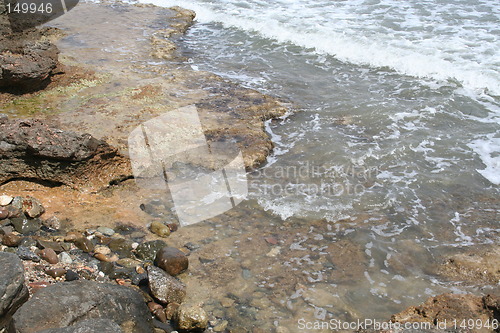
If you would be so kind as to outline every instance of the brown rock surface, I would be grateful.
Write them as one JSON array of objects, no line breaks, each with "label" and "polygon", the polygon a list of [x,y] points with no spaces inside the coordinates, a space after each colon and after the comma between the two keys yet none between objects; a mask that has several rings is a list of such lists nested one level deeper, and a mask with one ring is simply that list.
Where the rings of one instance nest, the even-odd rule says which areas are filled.
[{"label": "brown rock surface", "polygon": [[189,265],[188,258],[183,252],[176,248],[172,247],[164,247],[157,252],[155,260],[155,265],[161,268],[169,274],[175,276],[187,270]]}]

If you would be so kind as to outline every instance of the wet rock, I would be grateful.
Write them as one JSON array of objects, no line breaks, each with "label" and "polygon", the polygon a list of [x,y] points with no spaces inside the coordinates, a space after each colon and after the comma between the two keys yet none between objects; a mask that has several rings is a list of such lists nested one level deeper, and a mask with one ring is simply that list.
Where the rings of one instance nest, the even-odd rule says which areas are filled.
[{"label": "wet rock", "polygon": [[14,323],[18,333],[32,333],[47,329],[51,329],[65,327],[71,324],[75,325],[89,319],[109,319],[119,325],[125,332],[136,333],[142,333],[151,332],[153,329],[149,311],[140,294],[130,288],[116,285],[81,280],[69,282],[58,283],[39,291],[14,314]]},{"label": "wet rock", "polygon": [[162,247],[157,253],[154,261],[155,265],[161,268],[169,274],[175,276],[187,270],[189,262],[188,263],[188,258],[183,252],[176,248],[172,247]]},{"label": "wet rock", "polygon": [[110,237],[114,235],[115,233],[115,232],[112,228],[104,227],[103,228],[102,226],[97,228],[97,232],[99,232],[104,235]]},{"label": "wet rock", "polygon": [[27,248],[36,247],[37,243],[37,241],[30,237],[24,237],[19,244],[19,247],[23,247]]},{"label": "wet rock", "polygon": [[41,331],[36,333],[92,333],[96,332],[103,333],[123,333],[123,332],[119,325],[111,320],[107,319],[90,319],[78,323],[78,324],[63,328],[50,329]]},{"label": "wet rock", "polygon": [[26,234],[35,232],[39,230],[41,226],[41,221],[38,219],[30,219],[26,217],[20,217],[18,218],[13,218],[12,217],[11,222],[14,227],[16,231],[22,234]]},{"label": "wet rock", "polygon": [[10,120],[0,125],[0,183],[19,178],[28,178],[56,183],[61,183],[80,189],[96,190],[108,186],[111,181],[118,179],[122,179],[131,173],[128,160],[118,154],[117,150],[106,143],[96,139],[89,135],[55,129],[38,120]]},{"label": "wet rock", "polygon": [[66,281],[72,281],[79,280],[80,277],[78,273],[77,273],[72,270],[67,270],[65,277]]},{"label": "wet rock", "polygon": [[67,270],[62,268],[54,268],[52,269],[46,269],[45,272],[48,275],[54,278],[65,276],[67,272]]},{"label": "wet rock", "polygon": [[114,238],[109,242],[108,246],[112,251],[116,253],[120,256],[129,258],[133,257],[132,248],[133,241],[122,238]]},{"label": "wet rock", "polygon": [[126,268],[134,268],[141,264],[141,262],[140,261],[129,258],[125,258],[117,260],[117,264]]},{"label": "wet rock", "polygon": [[184,330],[203,330],[207,328],[208,324],[208,316],[204,310],[200,306],[188,304],[181,304],[174,315],[174,319],[178,328]]},{"label": "wet rock", "polygon": [[35,262],[39,262],[42,260],[41,259],[37,254],[32,251],[27,247],[23,246],[19,246],[16,250],[16,253],[21,260],[29,260]]},{"label": "wet rock", "polygon": [[57,253],[59,253],[70,250],[72,244],[68,243],[60,242],[50,241],[39,239],[37,241],[38,246],[44,249],[45,249],[49,248],[53,250]]},{"label": "wet rock", "polygon": [[213,327],[213,330],[216,332],[224,332],[229,324],[227,320],[222,320]]},{"label": "wet rock", "polygon": [[115,255],[109,256],[101,253],[97,253],[93,256],[100,261],[105,262],[114,262],[118,260],[118,257]]},{"label": "wet rock", "polygon": [[29,217],[32,218],[36,218],[42,215],[45,211],[45,210],[41,203],[35,198],[31,197],[26,197],[22,202],[22,209],[25,214]]},{"label": "wet rock", "polygon": [[157,319],[163,323],[167,322],[167,318],[163,308],[164,307],[155,302],[149,302],[148,305],[148,307],[151,312]]},{"label": "wet rock", "polygon": [[10,204],[12,202],[13,198],[13,197],[6,195],[1,195],[0,198],[0,206],[6,206]]},{"label": "wet rock", "polygon": [[175,278],[169,275],[161,269],[154,266],[148,266],[147,269],[149,286],[151,290],[152,295],[160,302],[166,304],[173,302],[178,303],[182,303],[186,295],[185,285],[181,282]]},{"label": "wet rock", "polygon": [[90,252],[94,251],[94,245],[92,242],[92,241],[85,237],[81,237],[74,241],[75,246],[85,252]]},{"label": "wet rock", "polygon": [[167,305],[165,309],[165,313],[168,320],[172,320],[180,305],[180,304],[173,302]]},{"label": "wet rock", "polygon": [[40,257],[46,261],[51,264],[57,264],[59,261],[58,257],[56,253],[53,249],[47,248],[39,251],[38,254]]},{"label": "wet rock", "polygon": [[8,233],[3,236],[2,243],[7,246],[14,247],[18,246],[20,244],[22,237],[13,233]]},{"label": "wet rock", "polygon": [[391,322],[403,323],[414,322],[427,322],[433,325],[441,322],[441,328],[454,328],[452,323],[463,320],[468,321],[482,320],[482,322],[492,321],[495,317],[495,312],[499,313],[498,303],[491,308],[486,304],[492,304],[491,299],[499,300],[499,297],[487,296],[481,297],[468,294],[443,294],[435,297],[432,297],[422,304],[418,306],[412,306],[405,310],[391,317]]},{"label": "wet rock", "polygon": [[161,222],[155,221],[153,223],[152,221],[150,228],[151,232],[152,232],[157,235],[165,238],[169,236],[170,236],[171,231],[169,227]]},{"label": "wet rock", "polygon": [[[105,274],[109,276],[113,275],[115,271],[115,267],[113,263],[111,262],[105,262],[105,261],[98,264],[98,269]],[[118,277],[124,277],[122,276],[115,276]]]},{"label": "wet rock", "polygon": [[146,261],[153,261],[155,258],[158,251],[164,247],[168,246],[167,245],[164,241],[160,240],[154,240],[156,241],[152,241],[141,243],[136,249],[136,256],[140,259]]},{"label": "wet rock", "polygon": [[28,290],[24,283],[25,282],[23,262],[14,254],[0,252],[0,330],[10,319],[10,317],[16,309],[28,299]]},{"label": "wet rock", "polygon": [[94,252],[96,253],[105,255],[109,255],[111,252],[110,248],[106,246],[102,245],[97,245],[96,247],[95,245]]}]

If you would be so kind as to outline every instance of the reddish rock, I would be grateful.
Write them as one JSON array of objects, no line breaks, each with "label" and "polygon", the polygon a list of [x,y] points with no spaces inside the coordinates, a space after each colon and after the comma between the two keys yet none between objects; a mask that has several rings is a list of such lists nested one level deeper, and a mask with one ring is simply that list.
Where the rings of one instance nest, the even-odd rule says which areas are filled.
[{"label": "reddish rock", "polygon": [[5,219],[9,217],[9,212],[7,208],[1,207],[0,208],[0,220],[1,220]]},{"label": "reddish rock", "polygon": [[62,268],[55,268],[53,269],[49,269],[45,270],[45,273],[54,278],[59,277],[65,276],[67,270]]},{"label": "reddish rock", "polygon": [[22,239],[21,236],[17,235],[13,233],[9,233],[5,235],[4,234],[2,241],[3,244],[7,246],[14,247],[19,245]]},{"label": "reddish rock", "polygon": [[57,264],[59,261],[58,257],[56,253],[53,249],[47,248],[39,251],[38,254],[40,257],[51,264]]},{"label": "reddish rock", "polygon": [[164,247],[157,252],[156,257],[154,262],[156,266],[161,268],[169,274],[175,276],[187,270],[189,262],[187,256],[183,252],[176,248],[172,247]]}]

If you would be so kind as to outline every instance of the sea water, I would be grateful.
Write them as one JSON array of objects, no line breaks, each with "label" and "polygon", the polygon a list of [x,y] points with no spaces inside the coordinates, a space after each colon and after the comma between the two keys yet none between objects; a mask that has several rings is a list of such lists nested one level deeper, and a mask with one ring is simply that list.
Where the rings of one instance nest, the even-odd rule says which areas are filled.
[{"label": "sea water", "polygon": [[[322,219],[335,230],[336,223],[353,221],[364,214],[365,228],[358,224],[342,232],[363,248],[370,264],[361,280],[350,286],[352,293],[344,301],[360,309],[361,315],[385,318],[391,314],[379,309],[390,304],[415,304],[431,295],[447,291],[464,292],[460,286],[444,283],[426,274],[423,262],[447,253],[481,244],[498,244],[500,237],[499,215],[500,155],[500,5],[494,0],[430,0],[426,1],[362,0],[338,1],[302,0],[263,1],[257,0],[185,1],[143,0],[162,6],[178,5],[197,11],[197,20],[182,41],[183,51],[194,70],[207,70],[292,103],[295,107],[294,114],[265,124],[276,148],[265,165],[249,174],[250,196],[265,210],[284,221],[295,218],[310,220]],[[399,254],[408,268],[405,274],[388,269],[387,261]],[[328,281],[328,292],[335,294],[335,281]],[[328,318],[320,310],[316,318]],[[327,307],[325,313],[335,312]]]}]

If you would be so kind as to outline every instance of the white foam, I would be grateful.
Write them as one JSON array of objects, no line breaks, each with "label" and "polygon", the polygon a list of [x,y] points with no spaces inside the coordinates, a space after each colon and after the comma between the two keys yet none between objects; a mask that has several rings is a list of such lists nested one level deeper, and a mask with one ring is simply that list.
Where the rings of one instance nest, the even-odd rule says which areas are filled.
[{"label": "white foam", "polygon": [[493,184],[500,185],[500,138],[494,136],[494,134],[490,134],[484,139],[479,139],[475,140],[468,145],[471,148],[477,153],[486,167],[486,168],[481,170],[477,170],[481,175],[487,179]]}]

